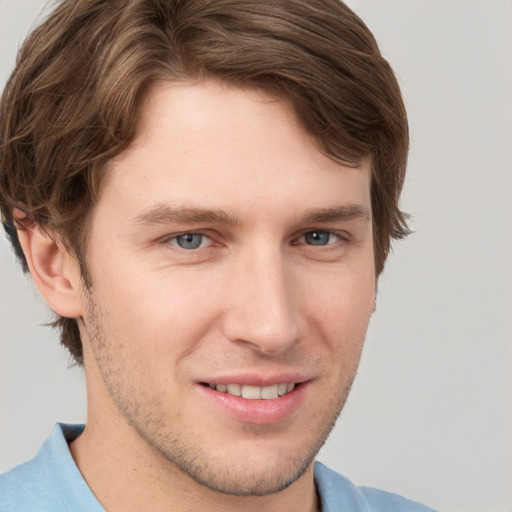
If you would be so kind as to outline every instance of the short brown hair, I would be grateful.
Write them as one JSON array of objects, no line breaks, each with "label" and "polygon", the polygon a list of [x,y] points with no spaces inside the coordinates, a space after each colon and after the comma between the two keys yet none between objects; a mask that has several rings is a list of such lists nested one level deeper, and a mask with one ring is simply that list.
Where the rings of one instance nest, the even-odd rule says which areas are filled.
[{"label": "short brown hair", "polygon": [[[305,130],[312,135],[321,150],[331,158],[357,168],[365,157],[372,161],[371,195],[374,227],[375,271],[381,274],[393,238],[402,238],[407,232],[406,218],[399,208],[398,201],[404,178],[408,148],[408,128],[406,114],[396,78],[366,25],[340,0],[61,0],[46,20],[28,37],[18,56],[16,67],[5,88],[0,108],[0,206],[5,229],[26,271],[27,266],[18,241],[13,209],[21,208],[31,220],[56,233],[77,256],[87,285],[87,269],[84,259],[90,214],[101,193],[106,162],[127,147],[134,138],[137,122],[137,110],[146,89],[157,80],[194,80],[210,76],[233,84],[263,89],[289,103]],[[61,340],[78,363],[82,363],[82,348],[76,320],[59,317],[54,324],[61,329]]]}]

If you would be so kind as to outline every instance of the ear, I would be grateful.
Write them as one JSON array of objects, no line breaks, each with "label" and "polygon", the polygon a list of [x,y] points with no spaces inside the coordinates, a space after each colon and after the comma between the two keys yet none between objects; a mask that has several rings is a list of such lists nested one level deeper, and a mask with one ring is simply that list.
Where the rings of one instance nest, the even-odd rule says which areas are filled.
[{"label": "ear", "polygon": [[62,317],[73,318],[78,318],[82,316],[81,298],[80,289],[81,283],[79,266],[76,258],[69,253],[57,237],[42,229],[40,225],[25,219],[21,220],[15,212],[21,226],[18,230],[18,236],[33,279],[40,292],[53,311]]}]

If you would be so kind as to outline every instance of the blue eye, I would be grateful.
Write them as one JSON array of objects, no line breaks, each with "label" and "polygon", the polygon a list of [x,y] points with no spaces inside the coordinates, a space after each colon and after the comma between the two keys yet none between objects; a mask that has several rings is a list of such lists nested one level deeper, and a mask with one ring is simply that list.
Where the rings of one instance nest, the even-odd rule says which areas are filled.
[{"label": "blue eye", "polygon": [[176,235],[171,239],[173,243],[183,249],[190,250],[198,249],[203,245],[205,237],[204,235],[197,233],[186,233],[184,234]]},{"label": "blue eye", "polygon": [[319,246],[323,246],[327,245],[332,242],[332,237],[336,235],[328,231],[309,231],[303,235],[305,243],[309,245]]}]

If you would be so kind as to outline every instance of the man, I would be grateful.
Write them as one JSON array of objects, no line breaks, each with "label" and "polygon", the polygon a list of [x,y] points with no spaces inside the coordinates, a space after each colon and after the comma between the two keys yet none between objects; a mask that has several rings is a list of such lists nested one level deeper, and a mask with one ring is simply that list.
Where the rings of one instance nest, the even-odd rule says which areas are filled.
[{"label": "man", "polygon": [[391,240],[408,232],[398,201],[404,177],[408,143],[406,116],[396,80],[366,26],[338,0],[290,1],[206,0],[64,0],[25,43],[1,101],[0,197],[4,227],[20,259],[55,314],[62,342],[85,369],[88,397],[87,426],[58,425],[35,459],[0,476],[0,510],[165,510],[422,511],[428,508],[386,492],[359,488],[313,460],[343,407],[356,371],[369,319],[375,307],[376,281],[383,268]]}]

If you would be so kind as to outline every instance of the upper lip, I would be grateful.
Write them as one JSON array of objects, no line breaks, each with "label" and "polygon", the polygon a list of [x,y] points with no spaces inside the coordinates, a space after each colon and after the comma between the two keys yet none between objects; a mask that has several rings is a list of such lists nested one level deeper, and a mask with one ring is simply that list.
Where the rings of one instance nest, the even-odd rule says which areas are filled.
[{"label": "upper lip", "polygon": [[297,372],[290,372],[268,375],[258,374],[248,372],[225,375],[227,374],[205,378],[198,381],[201,383],[208,384],[225,384],[223,385],[234,384],[248,385],[264,387],[282,383],[292,383],[299,384],[311,380],[312,377],[303,373]]}]

